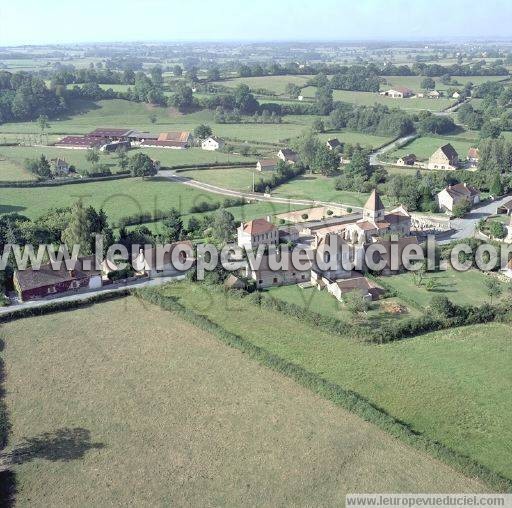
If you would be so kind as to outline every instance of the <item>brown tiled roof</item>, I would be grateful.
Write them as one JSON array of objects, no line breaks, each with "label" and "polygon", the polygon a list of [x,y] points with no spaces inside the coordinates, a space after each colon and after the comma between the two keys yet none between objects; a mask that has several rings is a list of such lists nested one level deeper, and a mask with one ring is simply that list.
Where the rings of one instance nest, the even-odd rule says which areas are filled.
[{"label": "brown tiled roof", "polygon": [[341,290],[344,293],[356,290],[360,290],[367,291],[374,289],[384,292],[383,288],[374,282],[365,277],[361,276],[347,279],[341,279],[336,281],[336,284]]},{"label": "brown tiled roof", "polygon": [[281,153],[288,159],[292,159],[296,158],[298,154],[294,151],[288,148],[283,148],[282,150],[281,148]]},{"label": "brown tiled roof", "polygon": [[357,226],[363,230],[371,230],[378,229],[377,225],[374,223],[367,221],[359,221],[355,224],[357,224]]},{"label": "brown tiled roof", "polygon": [[55,143],[55,146],[72,147],[83,147],[87,148],[100,146],[106,142],[106,139],[102,138],[93,137],[85,136],[67,136]]},{"label": "brown tiled roof", "polygon": [[478,159],[479,157],[479,150],[478,148],[470,147],[468,151],[468,156],[469,158]]},{"label": "brown tiled roof", "polygon": [[171,141],[176,142],[185,143],[189,142],[190,138],[190,132],[184,131],[177,132],[169,132],[161,133],[158,137],[158,141]]},{"label": "brown tiled roof", "polygon": [[[51,286],[60,283],[83,279],[95,275],[99,275],[102,271],[94,269],[94,256],[86,256],[76,260],[73,270],[68,270],[63,262],[59,270],[53,270],[50,263],[42,265],[39,270],[29,268],[22,270],[16,270],[15,277],[21,290],[25,291],[42,287]],[[86,260],[90,262],[91,267],[85,271],[83,264]]]},{"label": "brown tiled roof", "polygon": [[99,137],[103,138],[118,137],[122,137],[128,135],[131,131],[131,129],[115,128],[98,128],[88,134],[89,137]]},{"label": "brown tiled roof", "polygon": [[365,209],[372,211],[379,211],[384,209],[384,206],[377,191],[374,189],[371,194],[368,200],[364,206],[364,210]]},{"label": "brown tiled roof", "polygon": [[185,147],[187,143],[183,142],[175,141],[164,141],[153,139],[148,139],[141,142],[140,146],[153,147]]},{"label": "brown tiled roof", "polygon": [[260,234],[272,231],[276,229],[276,227],[265,219],[255,219],[243,224],[243,231],[252,235],[256,234]]},{"label": "brown tiled roof", "polygon": [[406,87],[398,86],[391,89],[392,90],[397,91],[403,94],[412,94],[413,92],[412,90]]},{"label": "brown tiled roof", "polygon": [[448,186],[445,190],[453,197],[460,197],[458,196],[469,197],[479,195],[480,191],[474,187],[467,185],[463,183],[457,183],[459,184]]}]

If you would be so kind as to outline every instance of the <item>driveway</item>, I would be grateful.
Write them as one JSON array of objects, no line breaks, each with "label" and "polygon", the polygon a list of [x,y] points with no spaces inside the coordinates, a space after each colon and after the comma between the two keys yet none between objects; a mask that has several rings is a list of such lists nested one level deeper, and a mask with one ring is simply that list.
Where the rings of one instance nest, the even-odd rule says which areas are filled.
[{"label": "driveway", "polygon": [[479,235],[476,229],[477,223],[482,219],[496,214],[498,207],[511,199],[511,195],[508,195],[491,202],[486,202],[475,208],[468,214],[464,217],[459,219],[452,219],[451,223],[453,230],[450,234],[438,236],[438,243],[448,243],[455,240],[460,240],[466,238],[478,237]]}]

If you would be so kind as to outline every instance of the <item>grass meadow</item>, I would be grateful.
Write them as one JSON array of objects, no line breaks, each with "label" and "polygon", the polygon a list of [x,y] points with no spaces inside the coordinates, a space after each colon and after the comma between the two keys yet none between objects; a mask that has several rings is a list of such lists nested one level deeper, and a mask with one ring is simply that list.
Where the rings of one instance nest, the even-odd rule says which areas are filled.
[{"label": "grass meadow", "polygon": [[[382,277],[381,280],[386,286],[396,290],[399,295],[407,302],[411,302],[422,308],[426,308],[434,295],[442,295],[451,299],[454,303],[462,305],[480,305],[485,302],[489,303],[490,299],[486,290],[485,281],[492,276],[478,270],[471,270],[464,272],[459,272],[452,269],[445,271],[430,273],[425,274],[425,279],[433,279],[437,285],[434,290],[428,291],[423,284],[420,288],[414,284],[412,274],[410,273],[405,273],[389,277]],[[501,286],[504,292],[501,298],[509,298],[505,291],[512,283],[502,283]]]},{"label": "grass meadow", "polygon": [[508,424],[512,415],[512,379],[507,374],[512,357],[510,345],[510,325],[490,324],[446,330],[380,346],[364,344],[350,337],[333,336],[319,328],[273,310],[257,307],[247,298],[239,299],[201,285],[178,283],[161,288],[165,294],[178,297],[182,303],[228,330],[281,357],[359,394],[410,426],[415,431],[422,433],[508,477],[512,478],[512,468],[510,461],[512,430]]},{"label": "grass meadow", "polygon": [[151,505],[199,506],[212,505],[342,505],[347,492],[383,491],[432,492],[482,492],[485,486],[464,477],[425,454],[412,449],[350,413],[318,397],[291,380],[264,367],[173,314],[130,297],[66,312],[15,321],[3,326],[6,400],[12,430],[2,459],[11,465],[17,481],[16,506],[28,506],[43,500],[46,506]]},{"label": "grass meadow", "polygon": [[467,156],[469,148],[477,146],[479,141],[477,135],[474,131],[465,131],[456,135],[448,136],[421,136],[404,146],[386,154],[385,159],[395,162],[399,158],[404,155],[412,153],[416,155],[421,161],[427,161],[430,156],[439,148],[445,144],[450,143],[458,153],[460,160],[464,160]]}]

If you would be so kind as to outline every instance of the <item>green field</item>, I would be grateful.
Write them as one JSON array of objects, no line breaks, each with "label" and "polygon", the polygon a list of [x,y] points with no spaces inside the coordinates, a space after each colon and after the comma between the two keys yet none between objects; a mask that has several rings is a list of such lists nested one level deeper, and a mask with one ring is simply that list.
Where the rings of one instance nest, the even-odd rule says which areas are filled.
[{"label": "green field", "polygon": [[252,89],[265,89],[279,95],[284,95],[287,83],[293,83],[300,86],[304,85],[313,77],[308,75],[286,75],[282,76],[265,76],[259,77],[237,78],[217,82],[217,84],[230,87],[235,87],[242,83],[247,85]]},{"label": "green field", "polygon": [[458,153],[460,160],[464,160],[470,147],[478,145],[477,141],[471,141],[471,133],[464,133],[469,135],[467,138],[462,136],[446,136],[442,137],[430,136],[422,136],[417,138],[407,145],[392,152],[386,153],[386,159],[394,162],[403,155],[412,153],[416,155],[420,161],[426,161],[437,149],[445,144],[450,143]]},{"label": "green field", "polygon": [[164,505],[168,506],[245,505],[342,505],[347,492],[392,491],[423,492],[485,492],[485,486],[464,477],[424,454],[407,447],[370,424],[324,400],[285,377],[267,369],[172,314],[128,297],[68,312],[21,320],[3,326],[6,398],[12,430],[2,462],[10,462],[17,481],[16,506],[33,506],[36,500],[43,500],[46,506]]},{"label": "green field", "polygon": [[[271,296],[293,304],[298,305],[308,310],[327,316],[332,316],[343,321],[349,322],[353,321],[353,317],[343,304],[325,290],[320,291],[316,288],[309,288],[303,289],[296,285],[288,285],[269,289],[268,292]],[[417,316],[421,313],[413,307],[408,307],[406,303],[398,298],[388,298],[386,299],[372,303],[367,315],[367,319],[374,322],[378,325],[405,317]],[[407,312],[400,314],[393,314],[386,311],[388,305],[397,304],[407,309]]]},{"label": "green field", "polygon": [[[388,97],[382,96],[377,93],[371,92],[346,91],[342,90],[334,90],[333,95],[334,100],[350,103],[358,105],[371,106],[375,104],[381,104],[386,105],[391,108],[398,108],[409,111],[417,111],[421,110],[438,111],[445,109],[455,102],[444,98],[434,100],[422,98],[393,99]],[[303,91],[304,97],[314,97],[316,89],[315,87],[306,87]]]},{"label": "green field", "polygon": [[510,462],[512,431],[509,422],[512,417],[512,379],[507,374],[512,357],[509,325],[493,324],[453,329],[379,346],[363,344],[349,337],[334,337],[318,328],[278,312],[258,307],[249,299],[236,299],[202,285],[176,283],[161,289],[165,294],[179,297],[181,302],[226,328],[230,332],[241,335],[255,344],[289,361],[321,375],[323,379],[337,383],[360,394],[402,421],[410,425],[413,430],[423,433],[507,476],[512,479],[512,466]]},{"label": "green field", "polygon": [[245,191],[252,191],[253,175],[256,182],[261,178],[265,178],[271,176],[272,172],[261,173],[252,167],[250,168],[213,169],[203,170],[204,169],[181,171],[180,176],[190,177],[195,180],[230,189]]},{"label": "green field", "polygon": [[[463,88],[466,83],[471,82],[476,85],[489,81],[500,81],[506,78],[506,76],[452,76],[452,81],[460,84],[458,85],[452,84],[444,85],[439,78],[433,78],[436,84],[435,89],[444,92],[450,88]],[[380,89],[383,91],[393,87],[400,86],[409,88],[415,92],[423,91],[421,88],[421,83],[425,76],[385,76],[386,83],[382,83]]]},{"label": "green field", "polygon": [[363,206],[370,194],[347,191],[339,191],[335,189],[335,177],[326,177],[316,174],[307,174],[296,178],[278,187],[273,193],[273,195],[280,196],[292,199],[313,199],[326,202],[333,202],[355,206]]},{"label": "green field", "polygon": [[[486,291],[485,281],[491,276],[477,270],[471,270],[464,272],[459,272],[451,269],[446,271],[427,274],[424,278],[432,278],[437,282],[438,286],[433,291],[427,291],[424,285],[417,287],[413,282],[412,274],[406,273],[390,277],[383,277],[382,282],[388,286],[396,290],[401,297],[407,302],[410,301],[424,308],[429,305],[431,300],[434,295],[442,295],[448,297],[455,303],[463,305],[480,305],[491,300]],[[504,291],[507,287],[507,284],[503,283],[502,287]],[[506,294],[502,298],[509,298]]]}]

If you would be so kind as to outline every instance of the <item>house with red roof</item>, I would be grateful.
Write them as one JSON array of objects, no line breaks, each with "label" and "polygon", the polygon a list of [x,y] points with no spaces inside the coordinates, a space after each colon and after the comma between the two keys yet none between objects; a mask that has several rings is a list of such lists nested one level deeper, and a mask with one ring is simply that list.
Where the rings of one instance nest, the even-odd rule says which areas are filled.
[{"label": "house with red roof", "polygon": [[240,247],[248,249],[256,249],[260,244],[271,245],[275,245],[279,243],[279,232],[278,228],[266,219],[261,218],[259,219],[255,219],[245,223],[241,223],[237,230],[237,242]]}]

